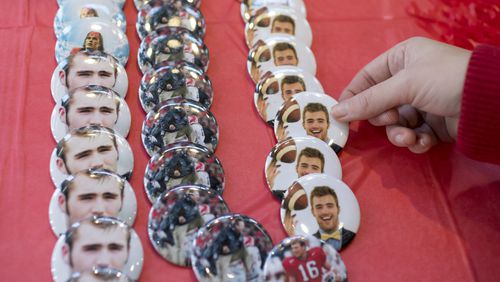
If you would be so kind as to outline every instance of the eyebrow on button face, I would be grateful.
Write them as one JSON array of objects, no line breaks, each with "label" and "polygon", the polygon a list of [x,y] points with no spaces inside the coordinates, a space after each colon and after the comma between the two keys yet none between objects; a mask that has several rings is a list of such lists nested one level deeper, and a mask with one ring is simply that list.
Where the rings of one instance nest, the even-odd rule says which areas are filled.
[{"label": "eyebrow on button face", "polygon": [[100,71],[98,72],[99,76],[111,77],[112,75],[112,73],[107,71]]},{"label": "eyebrow on button face", "polygon": [[112,146],[110,145],[106,145],[104,146],[99,146],[97,149],[98,152],[105,152],[110,151],[112,150]]}]

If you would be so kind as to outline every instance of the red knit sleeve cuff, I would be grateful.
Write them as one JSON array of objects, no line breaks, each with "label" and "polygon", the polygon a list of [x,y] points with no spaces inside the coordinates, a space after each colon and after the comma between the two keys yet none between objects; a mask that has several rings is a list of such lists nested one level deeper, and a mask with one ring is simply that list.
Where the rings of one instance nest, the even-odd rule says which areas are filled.
[{"label": "red knit sleeve cuff", "polygon": [[465,81],[461,109],[460,119],[458,128],[457,145],[458,149],[469,157],[481,161],[500,164],[500,48],[488,45],[480,45],[475,48],[470,60]]}]

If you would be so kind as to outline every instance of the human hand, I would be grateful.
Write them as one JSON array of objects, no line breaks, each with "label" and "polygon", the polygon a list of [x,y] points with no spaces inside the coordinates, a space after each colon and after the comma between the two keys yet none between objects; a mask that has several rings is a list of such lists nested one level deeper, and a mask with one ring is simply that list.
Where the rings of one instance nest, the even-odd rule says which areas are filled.
[{"label": "human hand", "polygon": [[274,190],[274,182],[276,177],[280,172],[279,168],[280,166],[281,165],[277,165],[277,161],[273,159],[269,165],[266,170],[266,173],[268,184],[271,190]]},{"label": "human hand", "polygon": [[347,122],[357,120],[367,120],[375,126],[385,126],[387,135],[390,142],[399,147],[406,147],[414,153],[424,153],[440,141],[453,142],[456,138],[464,82],[468,64],[471,55],[470,51],[428,39],[416,37],[400,43],[390,49],[365,66],[353,79],[341,94],[339,104],[332,108],[332,115],[341,122]]}]

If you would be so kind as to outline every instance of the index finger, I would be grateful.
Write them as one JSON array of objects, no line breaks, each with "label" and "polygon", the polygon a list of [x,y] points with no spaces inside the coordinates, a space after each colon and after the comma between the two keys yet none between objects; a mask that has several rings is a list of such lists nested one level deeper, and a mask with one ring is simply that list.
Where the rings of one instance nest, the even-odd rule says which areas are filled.
[{"label": "index finger", "polygon": [[405,66],[405,50],[407,41],[404,41],[394,46],[377,57],[362,68],[354,77],[342,92],[339,99],[341,101],[351,97],[371,87],[388,79],[402,70]]}]

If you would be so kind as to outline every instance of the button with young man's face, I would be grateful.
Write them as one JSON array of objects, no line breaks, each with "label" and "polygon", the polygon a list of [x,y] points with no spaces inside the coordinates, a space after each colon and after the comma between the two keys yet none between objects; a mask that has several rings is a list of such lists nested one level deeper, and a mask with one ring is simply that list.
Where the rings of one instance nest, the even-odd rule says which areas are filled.
[{"label": "button with young man's face", "polygon": [[190,266],[193,242],[197,232],[203,225],[213,219],[228,213],[229,209],[220,195],[215,191],[195,185],[184,185],[177,188],[162,193],[151,209],[149,214],[148,229],[149,238],[155,249],[164,259],[177,265],[184,266]]},{"label": "button with young man's face", "polygon": [[105,52],[110,54],[118,60],[123,65],[127,64],[130,50],[128,40],[124,32],[113,23],[97,18],[83,18],[70,24],[63,29],[57,41],[55,48],[55,54],[57,62],[60,62],[71,54],[74,54],[81,50],[96,50]]},{"label": "button with young man's face", "polygon": [[132,172],[134,159],[132,151],[128,143],[125,138],[116,133],[111,129],[94,125],[92,126],[84,127],[73,130],[61,139],[58,143],[51,156],[50,163],[50,169],[51,177],[56,187],[60,185],[65,178],[80,171],[87,170],[92,168],[99,169],[106,169],[117,173],[123,177],[129,178]]},{"label": "button with young man's face", "polygon": [[49,207],[49,219],[53,232],[58,236],[63,233],[74,223],[92,216],[107,216],[116,217],[122,220],[126,223],[131,226],[134,222],[137,210],[135,193],[128,182],[115,173],[101,169],[89,169],[91,170],[82,171],[67,177],[54,192]]},{"label": "button with young man's face", "polygon": [[323,173],[342,179],[342,168],[339,159],[333,150],[323,141],[313,137],[295,137],[293,138],[288,138],[278,143],[274,146],[266,159],[265,170],[266,180],[269,188],[274,196],[281,200],[288,187],[299,178],[306,175],[314,173]]},{"label": "button with young man's face", "polygon": [[135,281],[138,279],[142,270],[143,260],[143,250],[141,242],[135,231],[121,220],[112,217],[98,216],[95,216],[76,222],[70,227],[66,233],[59,237],[52,253],[51,264],[52,277],[55,282],[64,282],[68,281],[72,274],[76,272],[82,273],[94,270],[100,268],[110,268],[121,272]]},{"label": "button with young man's face", "polygon": [[296,94],[306,91],[321,93],[325,93],[318,79],[309,73],[297,67],[289,66],[279,66],[271,69],[263,75],[257,84],[254,94],[254,104],[261,118],[268,124],[273,126],[275,117],[279,109],[285,101],[289,101]]},{"label": "button with young man's face", "polygon": [[144,121],[141,135],[144,147],[150,156],[164,148],[169,144],[185,141],[188,141],[205,147],[212,152],[216,149],[219,137],[219,131],[217,121],[211,112],[199,103],[179,97],[170,99],[160,104],[155,108],[149,112]]},{"label": "button with young man's face", "polygon": [[264,228],[256,221],[244,215],[238,214],[229,214],[213,219],[200,228],[195,237],[193,243],[193,249],[191,255],[191,259],[192,267],[198,281],[260,281],[260,276],[262,272],[263,260],[267,255],[273,246],[272,240]]},{"label": "button with young man's face", "polygon": [[113,57],[107,53],[96,50],[81,50],[69,56],[59,63],[52,75],[51,82],[51,89],[52,95],[56,103],[60,102],[62,97],[76,88],[91,85],[96,85],[110,88],[119,94],[123,98],[126,96],[128,87],[128,79],[127,74],[123,66]]},{"label": "button with young man's face", "polygon": [[256,83],[260,80],[260,78],[274,67],[283,66],[293,66],[298,67],[311,74],[311,75],[315,75],[316,71],[316,61],[314,55],[309,47],[295,38],[289,35],[273,35],[260,40],[256,41],[250,50],[247,59],[247,70],[252,80]]},{"label": "button with young man's face", "polygon": [[258,14],[247,23],[245,27],[245,37],[247,45],[250,49],[256,41],[262,40],[272,35],[287,35],[295,37],[296,40],[301,42],[310,47],[312,43],[312,32],[308,21],[300,14],[288,7],[274,6],[259,8]]},{"label": "button with young man's face", "polygon": [[146,72],[152,68],[156,68],[160,66],[166,61],[173,64],[179,61],[185,61],[194,64],[205,71],[207,70],[209,61],[209,54],[208,49],[204,43],[203,40],[187,29],[182,27],[173,27],[167,26],[155,30],[149,35],[142,40],[138,53],[138,58],[139,66],[142,72]]},{"label": "button with young man's face", "polygon": [[[201,0],[162,0],[165,4],[169,4],[173,5],[177,7],[186,6],[194,7],[195,8],[199,8],[201,3]],[[148,3],[151,0],[134,0],[134,4],[137,10],[140,10],[143,6],[143,5]]]},{"label": "button with young man's face", "polygon": [[150,112],[154,107],[163,102],[173,98],[183,98],[187,100],[197,102],[209,110],[213,100],[213,92],[212,85],[210,80],[203,70],[199,68],[195,65],[187,62],[178,62],[174,64],[167,64],[156,69],[152,69],[146,72],[142,78],[139,90],[139,95],[142,106],[145,112]]},{"label": "button with young man's face", "polygon": [[274,127],[275,135],[278,141],[283,140],[288,137],[312,136],[324,141],[337,153],[341,151],[347,141],[349,130],[348,123],[338,122],[331,113],[332,107],[337,104],[337,101],[327,94],[310,92],[306,91],[295,95],[289,100],[283,103],[275,118]]},{"label": "button with young man's face", "polygon": [[265,262],[263,273],[264,281],[269,282],[282,282],[286,281],[286,277],[294,279],[298,281],[347,281],[347,274],[344,262],[337,251],[329,245],[313,236],[293,236],[284,239],[272,249]]},{"label": "button with young man's face", "polygon": [[151,203],[154,203],[160,194],[178,185],[203,185],[220,194],[224,191],[224,171],[218,158],[208,149],[204,146],[189,142],[181,142],[167,145],[164,149],[152,156],[146,168],[144,175],[144,187]]},{"label": "button with young man's face", "polygon": [[166,26],[177,27],[183,27],[189,30],[195,34],[200,38],[204,38],[206,27],[204,17],[198,9],[192,7],[172,4],[165,4],[163,0],[151,0],[144,4],[139,11],[136,24],[136,30],[141,40],[151,33],[155,30]]},{"label": "button with young man's face", "polygon": [[126,21],[124,13],[122,9],[116,5],[116,3],[111,0],[72,0],[70,1],[65,1],[59,8],[54,19],[54,31],[58,39],[59,37],[65,27],[72,22],[85,18],[96,18],[111,22],[121,29],[124,33],[126,30]]},{"label": "button with young man's face", "polygon": [[262,8],[271,7],[288,8],[292,9],[301,16],[305,18],[306,16],[306,7],[303,0],[245,0],[241,2],[240,10],[242,18],[247,22],[260,13]]},{"label": "button with young man's face", "polygon": [[[126,0],[112,0],[112,2],[116,4],[117,5],[119,6],[117,7],[123,8],[124,5]],[[72,2],[75,0],[57,0],[59,6],[61,6],[66,5],[64,4],[68,2]]]},{"label": "button with young man's face", "polygon": [[66,95],[57,103],[52,112],[51,121],[51,128],[54,139],[58,141],[64,137],[71,130],[86,126],[97,125],[113,129],[119,134],[123,136],[127,136],[129,131],[131,119],[130,111],[126,102],[117,93],[110,89],[102,86],[91,85],[77,88],[71,91]]},{"label": "button with young man's face", "polygon": [[346,184],[333,176],[315,173],[306,175],[300,178],[287,189],[282,202],[280,212],[282,223],[285,230],[289,235],[311,235],[323,240],[337,250],[340,250],[350,243],[355,236],[358,230],[360,222],[360,211],[358,202],[354,194]]}]

